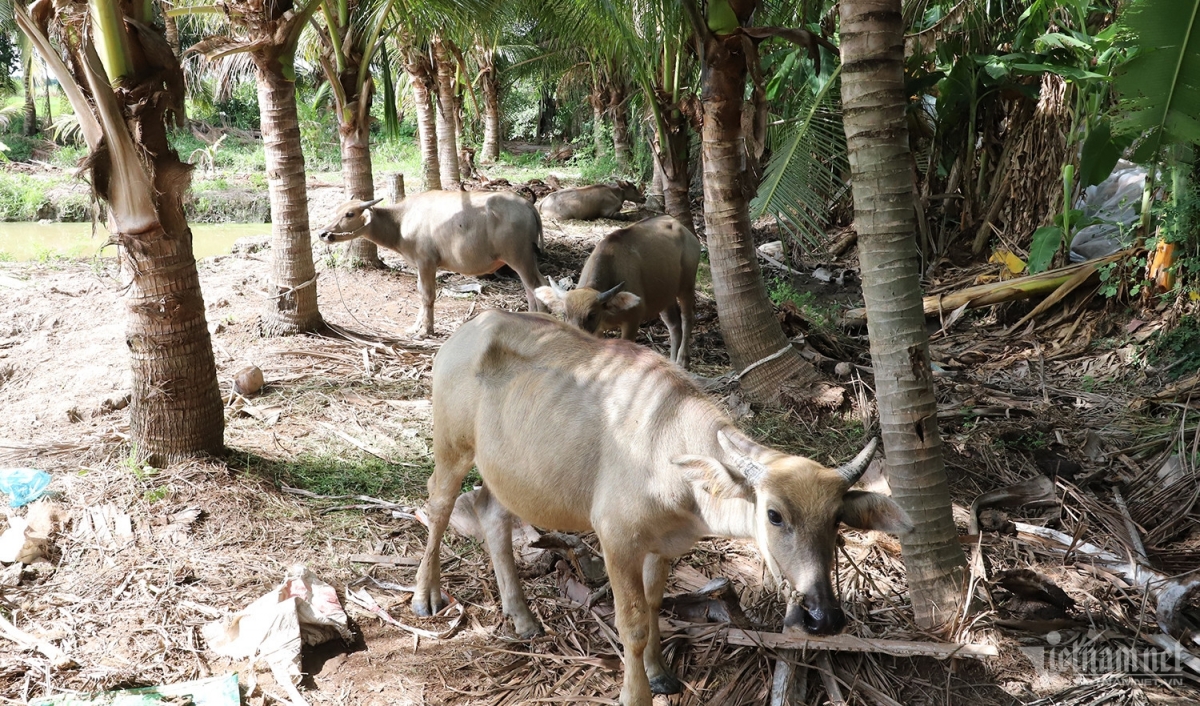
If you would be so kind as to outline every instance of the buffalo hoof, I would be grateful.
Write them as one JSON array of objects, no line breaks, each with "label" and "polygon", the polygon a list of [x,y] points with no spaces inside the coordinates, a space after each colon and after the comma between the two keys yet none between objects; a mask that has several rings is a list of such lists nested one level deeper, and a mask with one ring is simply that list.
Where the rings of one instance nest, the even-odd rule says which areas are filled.
[{"label": "buffalo hoof", "polygon": [[683,684],[679,679],[669,672],[665,672],[649,680],[652,693],[662,695],[669,695],[681,693],[683,690]]},{"label": "buffalo hoof", "polygon": [[545,632],[541,625],[535,621],[532,626],[520,627],[516,627],[516,631],[519,638],[523,640],[528,640],[543,636]]},{"label": "buffalo hoof", "polygon": [[411,604],[411,609],[416,616],[423,617],[431,617],[435,615],[448,605],[449,602],[445,596],[439,593],[431,596],[418,590],[413,596]]}]

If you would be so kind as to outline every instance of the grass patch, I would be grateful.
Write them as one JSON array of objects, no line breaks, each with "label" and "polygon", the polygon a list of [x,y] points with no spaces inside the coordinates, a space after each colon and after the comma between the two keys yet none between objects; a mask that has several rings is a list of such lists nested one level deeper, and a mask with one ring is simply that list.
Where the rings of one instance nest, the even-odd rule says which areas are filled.
[{"label": "grass patch", "polygon": [[777,307],[782,307],[786,302],[791,302],[801,314],[805,320],[819,329],[833,332],[838,330],[837,321],[837,307],[833,304],[823,305],[819,303],[815,294],[810,291],[799,291],[790,280],[785,278],[768,278],[767,283],[769,297]]},{"label": "grass patch", "polygon": [[432,459],[414,459],[419,467],[388,463],[376,457],[355,452],[337,453],[328,452],[321,454],[304,454],[293,459],[279,460],[268,459],[249,453],[237,453],[226,460],[230,467],[267,478],[276,485],[303,489],[322,495],[367,495],[387,500],[425,497],[427,479],[432,472]]},{"label": "grass patch", "polygon": [[742,426],[745,432],[762,443],[780,451],[810,458],[824,464],[832,466],[846,462],[863,449],[865,442],[863,425],[858,417],[849,415],[835,416],[831,415],[810,426],[801,422],[790,412],[781,412],[777,410],[763,410]]}]

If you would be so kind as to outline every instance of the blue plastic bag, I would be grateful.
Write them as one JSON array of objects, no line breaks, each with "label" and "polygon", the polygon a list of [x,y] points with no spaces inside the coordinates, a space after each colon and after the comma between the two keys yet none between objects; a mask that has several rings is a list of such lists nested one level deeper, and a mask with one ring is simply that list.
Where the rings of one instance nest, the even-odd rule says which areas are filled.
[{"label": "blue plastic bag", "polygon": [[39,498],[46,490],[51,480],[51,476],[43,471],[30,468],[8,468],[0,470],[0,491],[11,496],[10,505],[14,507],[21,507]]}]

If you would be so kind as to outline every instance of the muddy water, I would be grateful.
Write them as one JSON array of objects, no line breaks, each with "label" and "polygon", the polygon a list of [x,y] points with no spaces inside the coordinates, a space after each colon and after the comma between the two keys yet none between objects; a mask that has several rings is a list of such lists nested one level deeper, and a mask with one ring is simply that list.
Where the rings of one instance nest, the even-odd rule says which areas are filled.
[{"label": "muddy water", "polygon": [[[0,222],[0,260],[30,261],[55,257],[90,258],[98,253],[103,257],[115,257],[115,247],[101,249],[108,238],[108,232],[98,225],[94,238],[91,223],[53,223],[45,224]],[[270,235],[271,225],[259,224],[192,224],[194,254],[198,258],[228,253],[234,241],[242,237]]]}]

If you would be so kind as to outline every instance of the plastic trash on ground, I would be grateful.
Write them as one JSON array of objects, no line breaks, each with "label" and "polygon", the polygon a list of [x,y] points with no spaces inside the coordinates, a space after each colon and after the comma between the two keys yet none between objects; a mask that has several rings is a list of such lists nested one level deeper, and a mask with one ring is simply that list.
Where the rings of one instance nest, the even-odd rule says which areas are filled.
[{"label": "plastic trash on ground", "polygon": [[0,491],[10,496],[10,506],[15,507],[21,507],[35,500],[43,494],[51,481],[51,476],[43,471],[30,468],[6,468],[0,470]]},{"label": "plastic trash on ground", "polygon": [[1087,188],[1082,197],[1076,204],[1076,208],[1082,210],[1085,218],[1096,218],[1105,222],[1085,227],[1077,231],[1072,239],[1070,256],[1071,262],[1081,262],[1110,255],[1129,245],[1132,237],[1132,227],[1137,221],[1147,172],[1144,168],[1124,160],[1119,160],[1110,176],[1099,184]]},{"label": "plastic trash on ground", "polygon": [[0,536],[0,563],[9,563],[18,562],[29,564],[49,558],[53,543],[54,536],[61,530],[67,519],[67,514],[54,502],[43,500],[33,504],[24,518],[17,516],[11,511],[7,511],[8,528]]},{"label": "plastic trash on ground", "polygon": [[102,704],[106,706],[151,706],[159,704],[179,704],[182,699],[193,706],[238,706],[241,702],[236,673],[223,676],[203,679],[177,684],[107,692],[91,695],[65,695],[36,699],[30,702],[30,706],[96,706]]},{"label": "plastic trash on ground", "polygon": [[266,663],[294,703],[307,704],[296,688],[302,677],[300,669],[302,646],[319,644],[336,637],[351,640],[347,616],[338,599],[335,589],[318,578],[304,566],[297,564],[290,569],[282,584],[227,620],[214,622],[203,627],[202,633],[210,648],[219,654],[235,659],[249,659],[252,666],[260,660]]}]

